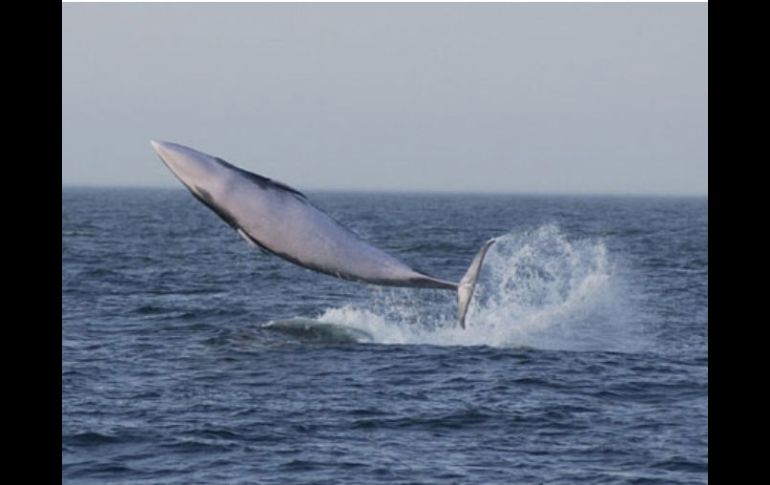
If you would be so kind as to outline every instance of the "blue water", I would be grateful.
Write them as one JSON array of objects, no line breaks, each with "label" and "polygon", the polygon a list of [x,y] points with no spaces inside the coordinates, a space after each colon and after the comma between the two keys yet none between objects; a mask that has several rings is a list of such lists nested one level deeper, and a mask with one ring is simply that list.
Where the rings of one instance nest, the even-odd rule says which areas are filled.
[{"label": "blue water", "polygon": [[438,277],[458,281],[485,239],[500,237],[487,256],[465,330],[456,328],[454,294],[440,290],[381,288],[338,280],[252,250],[221,220],[182,189],[62,189],[62,473],[65,484],[182,484],[205,483],[315,484],[446,483],[471,484],[652,484],[708,483],[708,204],[706,198],[496,196],[339,193],[309,193],[311,200],[376,245]]}]

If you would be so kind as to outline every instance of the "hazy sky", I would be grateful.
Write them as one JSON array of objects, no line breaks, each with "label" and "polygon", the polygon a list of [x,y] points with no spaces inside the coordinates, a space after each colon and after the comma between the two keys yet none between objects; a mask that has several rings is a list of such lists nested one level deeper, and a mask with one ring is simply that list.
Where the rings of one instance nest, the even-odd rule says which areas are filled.
[{"label": "hazy sky", "polygon": [[186,144],[302,190],[326,188],[522,192],[708,194],[707,4],[81,4],[80,4],[62,3],[62,184],[180,186],[150,148],[150,138]]}]

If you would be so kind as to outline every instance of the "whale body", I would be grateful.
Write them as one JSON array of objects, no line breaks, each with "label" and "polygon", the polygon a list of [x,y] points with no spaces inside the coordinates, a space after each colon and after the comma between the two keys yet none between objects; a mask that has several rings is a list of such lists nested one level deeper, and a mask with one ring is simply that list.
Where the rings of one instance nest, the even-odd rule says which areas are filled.
[{"label": "whale body", "polygon": [[460,283],[443,280],[416,270],[395,257],[368,243],[329,215],[313,205],[304,194],[288,185],[244,170],[221,159],[179,144],[152,140],[151,145],[168,168],[197,199],[216,213],[251,245],[303,267],[346,280],[389,286],[446,289],[456,291],[458,300],[458,323],[465,329],[465,319],[485,253],[494,240],[485,241]]}]

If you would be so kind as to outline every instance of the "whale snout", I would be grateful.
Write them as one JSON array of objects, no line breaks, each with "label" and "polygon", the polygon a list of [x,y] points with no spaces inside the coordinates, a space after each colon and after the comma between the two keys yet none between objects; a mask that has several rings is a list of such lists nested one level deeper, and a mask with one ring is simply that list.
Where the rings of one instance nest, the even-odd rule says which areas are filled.
[{"label": "whale snout", "polygon": [[163,162],[187,187],[206,187],[224,176],[222,164],[218,163],[216,158],[188,147],[174,143],[163,141],[151,140],[150,144]]},{"label": "whale snout", "polygon": [[169,142],[154,140],[150,140],[150,144],[155,152],[161,159],[165,164],[167,158],[170,158],[171,152],[174,144]]},{"label": "whale snout", "polygon": [[172,170],[176,167],[182,168],[184,165],[193,163],[197,157],[199,159],[206,155],[184,146],[169,142],[163,141],[151,140],[150,143],[154,150],[165,164]]}]

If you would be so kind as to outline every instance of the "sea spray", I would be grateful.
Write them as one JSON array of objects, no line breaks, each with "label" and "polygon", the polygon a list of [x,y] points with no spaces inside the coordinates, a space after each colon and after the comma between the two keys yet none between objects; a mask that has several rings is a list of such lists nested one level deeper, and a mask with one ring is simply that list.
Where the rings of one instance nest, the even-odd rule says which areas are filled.
[{"label": "sea spray", "polygon": [[571,240],[554,224],[547,224],[533,230],[511,232],[499,237],[488,253],[481,273],[476,294],[468,314],[467,329],[463,330],[456,325],[454,296],[447,292],[389,288],[374,290],[371,299],[362,304],[349,304],[325,310],[317,321],[351,327],[371,335],[374,342],[388,344],[482,345],[501,347],[531,347],[549,349],[600,350],[637,350],[640,343],[633,329],[633,312],[625,295],[626,287],[623,277],[615,271],[604,242],[596,239]]}]

